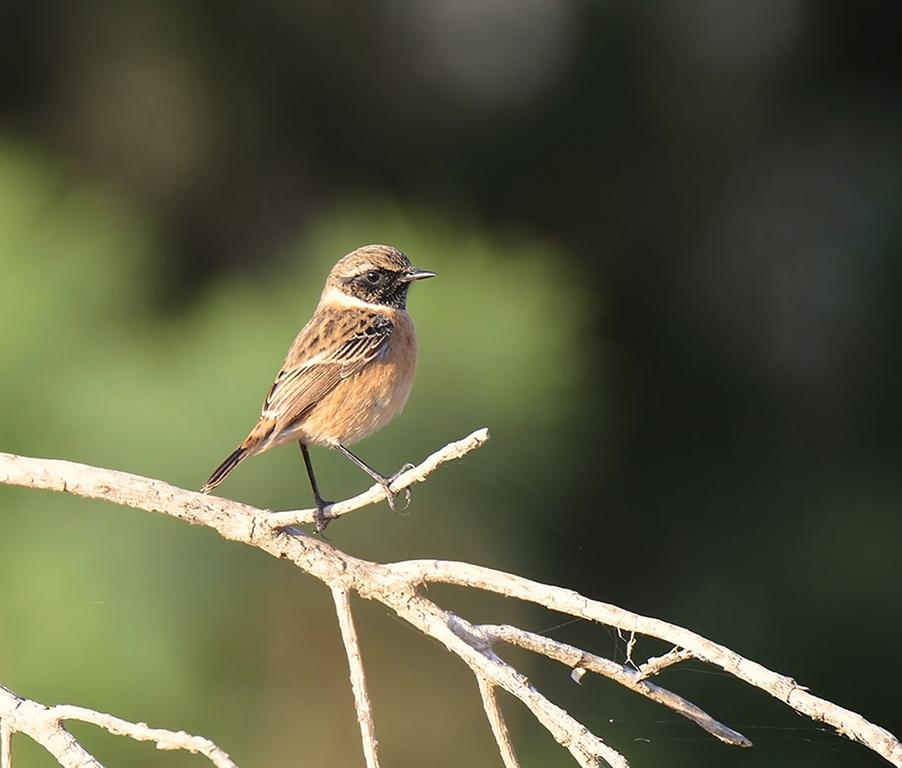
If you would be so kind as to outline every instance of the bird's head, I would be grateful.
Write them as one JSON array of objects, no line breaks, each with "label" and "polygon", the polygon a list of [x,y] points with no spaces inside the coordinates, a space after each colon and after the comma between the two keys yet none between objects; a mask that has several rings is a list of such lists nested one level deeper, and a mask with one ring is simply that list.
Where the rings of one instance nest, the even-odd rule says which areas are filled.
[{"label": "bird's head", "polygon": [[434,277],[435,273],[414,268],[407,257],[400,251],[388,245],[367,245],[353,251],[341,258],[332,269],[326,282],[322,301],[360,305],[376,305],[405,310],[407,293],[411,283],[417,280]]}]

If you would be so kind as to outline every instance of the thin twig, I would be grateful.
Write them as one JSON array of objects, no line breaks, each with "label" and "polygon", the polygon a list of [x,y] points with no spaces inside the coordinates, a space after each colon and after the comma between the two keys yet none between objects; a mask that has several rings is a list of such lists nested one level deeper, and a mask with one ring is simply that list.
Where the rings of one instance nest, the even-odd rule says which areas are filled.
[{"label": "thin twig", "polygon": [[[0,453],[0,483],[66,492],[171,516],[190,523],[210,526],[226,539],[242,542],[289,561],[317,579],[384,604],[412,626],[443,643],[475,673],[483,675],[490,684],[508,691],[522,701],[555,739],[569,750],[580,765],[596,767],[601,759],[616,767],[628,765],[622,756],[534,688],[524,676],[494,653],[479,628],[443,609],[422,593],[420,588],[431,583],[456,584],[539,604],[549,609],[662,640],[691,652],[698,660],[718,666],[739,679],[759,688],[801,713],[835,727],[839,733],[865,745],[897,767],[902,768],[902,746],[893,735],[859,715],[813,695],[797,683],[687,629],[582,596],[576,592],[475,565],[435,560],[415,560],[383,565],[353,557],[318,538],[304,534],[288,535],[272,526],[298,521],[274,521],[271,513],[250,506],[173,487],[162,481],[63,461],[35,459]],[[87,755],[89,762],[72,757],[82,748],[58,725],[52,737],[69,738],[65,749],[60,745],[47,746],[63,766],[96,768],[99,764]],[[376,491],[370,504],[383,498]],[[403,475],[395,488],[402,489]]]},{"label": "thin twig", "polygon": [[484,676],[477,674],[476,677],[485,712],[497,744],[505,768],[519,768],[519,764],[511,741],[510,736],[496,697],[495,688]]},{"label": "thin twig", "polygon": [[[459,458],[481,446],[490,438],[487,428],[480,428],[466,437],[447,445],[430,455],[418,465],[401,473],[390,486],[391,492],[396,493],[418,482],[423,482],[427,476],[442,464]],[[386,498],[385,490],[378,483],[367,490],[351,498],[328,505],[324,509],[324,519],[332,520],[348,513],[379,502]],[[313,523],[316,519],[316,509],[306,509],[271,513],[266,520],[273,529],[292,525]]]},{"label": "thin twig", "polygon": [[620,640],[625,642],[625,648],[624,653],[626,665],[627,663],[634,669],[638,668],[632,658],[632,654],[638,640],[635,632],[629,632],[629,638],[625,639],[623,636],[623,632],[618,628],[617,633]]},{"label": "thin twig", "polygon": [[670,667],[696,657],[690,650],[682,648],[676,647],[670,651],[660,656],[650,658],[638,668],[639,675],[639,679],[645,679],[659,674],[664,670]]},{"label": "thin twig", "polygon": [[377,742],[371,705],[367,689],[364,669],[356,631],[350,606],[348,590],[340,585],[332,584],[331,589],[343,641],[348,659],[349,673],[360,731],[363,750],[367,768],[379,768]]},{"label": "thin twig", "polygon": [[488,681],[519,699],[558,742],[571,753],[579,765],[585,768],[597,768],[601,760],[613,768],[627,768],[628,763],[625,757],[608,745],[562,708],[550,701],[529,682],[528,678],[498,656],[480,635],[477,627],[464,619],[439,607],[421,595],[402,592],[392,593],[398,596],[388,603],[400,616],[441,642],[477,674],[483,675]]},{"label": "thin twig", "polygon": [[[95,725],[115,735],[122,735],[137,740],[155,742],[160,750],[182,750],[206,756],[216,768],[237,768],[226,752],[207,739],[180,731],[152,728],[143,723],[135,723],[103,713],[81,707],[69,705],[46,706],[18,696],[0,684],[0,719],[2,719],[4,734],[24,733],[48,750],[64,768],[102,768],[100,763],[62,726],[64,720],[76,720]],[[9,768],[9,753],[3,767]]]},{"label": "thin twig", "polygon": [[24,733],[47,750],[63,768],[103,768],[102,764],[93,757],[62,725],[58,719],[48,714],[48,708],[41,704],[18,696],[4,686],[0,685],[0,718],[11,733]]},{"label": "thin twig", "polygon": [[5,718],[0,721],[0,768],[12,768],[12,760],[11,743],[12,731]]},{"label": "thin twig", "polygon": [[812,694],[793,679],[776,673],[753,661],[692,631],[668,622],[634,613],[614,605],[589,599],[572,590],[545,584],[511,574],[467,563],[436,560],[410,560],[389,565],[398,580],[394,583],[396,588],[405,583],[445,583],[474,588],[534,603],[565,614],[657,638],[690,650],[700,660],[717,666],[741,680],[764,691],[804,715],[834,727],[839,734],[865,745],[897,767],[902,768],[902,745],[892,733],[870,722],[858,714]]},{"label": "thin twig", "polygon": [[94,725],[103,729],[114,735],[126,736],[134,740],[155,742],[158,750],[182,750],[207,757],[216,768],[235,768],[235,765],[227,753],[209,739],[184,732],[151,727],[144,723],[134,723],[115,716],[74,705],[58,705],[48,708],[48,715],[61,721],[74,720]]},{"label": "thin twig", "polygon": [[743,735],[716,720],[697,706],[675,693],[643,680],[642,675],[633,668],[538,634],[507,625],[482,625],[477,628],[489,642],[505,642],[542,655],[575,669],[584,669],[606,677],[631,690],[667,707],[697,724],[707,732],[726,743],[736,746],[748,747],[753,744]]}]

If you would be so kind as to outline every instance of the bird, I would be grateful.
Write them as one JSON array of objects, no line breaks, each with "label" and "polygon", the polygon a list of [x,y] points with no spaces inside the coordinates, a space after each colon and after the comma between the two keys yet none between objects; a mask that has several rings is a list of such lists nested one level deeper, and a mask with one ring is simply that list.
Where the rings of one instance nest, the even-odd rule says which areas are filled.
[{"label": "bird", "polygon": [[258,421],[238,447],[218,466],[200,490],[209,494],[246,458],[290,442],[298,442],[314,497],[316,531],[322,533],[329,521],[324,510],[331,502],[323,501],[308,450],[311,445],[336,449],[383,487],[390,509],[395,510],[395,498],[389,486],[398,475],[384,476],[347,448],[383,427],[403,410],[413,385],[418,347],[413,324],[406,307],[411,283],[436,276],[432,271],[416,269],[401,251],[389,245],[376,244],[360,247],[343,256],[330,271],[314,314],[297,335],[264,400]]}]

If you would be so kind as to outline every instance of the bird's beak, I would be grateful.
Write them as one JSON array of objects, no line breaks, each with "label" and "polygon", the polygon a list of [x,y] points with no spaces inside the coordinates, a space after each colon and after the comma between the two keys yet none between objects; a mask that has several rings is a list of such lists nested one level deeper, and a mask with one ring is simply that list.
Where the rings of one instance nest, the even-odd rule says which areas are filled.
[{"label": "bird's beak", "polygon": [[413,269],[400,279],[405,282],[410,282],[435,277],[437,273],[425,270]]}]

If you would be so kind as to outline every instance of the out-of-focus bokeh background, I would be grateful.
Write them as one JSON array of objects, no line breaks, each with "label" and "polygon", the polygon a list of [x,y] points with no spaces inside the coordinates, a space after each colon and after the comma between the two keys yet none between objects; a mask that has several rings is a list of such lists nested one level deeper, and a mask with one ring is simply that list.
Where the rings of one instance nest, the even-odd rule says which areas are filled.
[{"label": "out-of-focus bokeh background", "polygon": [[[325,272],[342,253],[366,242],[392,242],[441,277],[411,292],[422,352],[417,384],[404,416],[359,447],[363,456],[387,472],[485,424],[494,434],[488,446],[416,487],[409,515],[395,516],[384,506],[355,514],[328,529],[336,546],[372,559],[443,556],[513,570],[693,628],[899,733],[902,536],[902,6],[894,2],[684,0],[666,4],[521,0],[383,0],[379,2],[7,2],[0,5],[0,450],[84,461],[197,487],[249,428],[285,349],[314,306]],[[0,487],[0,682],[44,702],[71,702],[212,737],[247,767],[363,765],[343,654],[326,590],[288,566],[168,519],[56,495]],[[640,766],[880,766],[881,760],[725,677],[689,664],[664,680],[755,740],[754,750],[728,749],[667,711],[596,679],[576,687],[564,669],[513,655],[535,682]],[[358,616],[385,766],[496,766],[499,761],[468,670],[378,608],[361,603]],[[243,464],[220,490],[223,494],[274,510],[309,504],[307,481],[297,451],[287,447]],[[623,659],[624,643],[606,630],[518,606],[435,592],[472,619],[508,619]],[[76,729],[109,765],[199,766],[200,760]],[[570,760],[515,702],[505,704],[524,766],[570,766]],[[367,479],[340,457],[320,450],[313,455],[329,497],[359,492]],[[16,768],[49,767],[51,759],[18,737]]]}]

